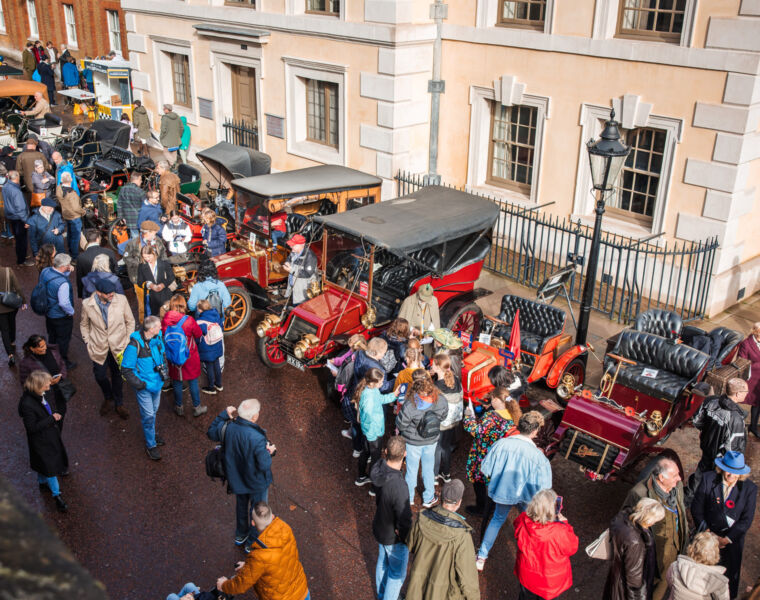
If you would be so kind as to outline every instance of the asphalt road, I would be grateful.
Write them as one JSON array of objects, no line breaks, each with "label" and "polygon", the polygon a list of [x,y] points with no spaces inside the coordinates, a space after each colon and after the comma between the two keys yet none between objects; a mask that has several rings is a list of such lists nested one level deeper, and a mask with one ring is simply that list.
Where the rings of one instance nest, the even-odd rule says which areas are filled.
[{"label": "asphalt road", "polygon": [[[20,391],[15,370],[1,369],[2,401],[0,409],[0,468],[33,507],[39,510],[82,564],[104,583],[113,600],[161,599],[190,580],[207,590],[220,575],[232,575],[234,563],[243,555],[234,545],[234,497],[205,475],[203,460],[212,445],[204,434],[211,421],[226,405],[235,405],[249,396],[262,400],[261,424],[279,449],[273,465],[274,482],[269,495],[274,512],[294,528],[313,599],[371,599],[377,549],[370,527],[375,505],[365,489],[353,486],[357,463],[351,456],[350,442],[339,435],[343,424],[338,408],[326,400],[316,376],[287,367],[270,372],[257,360],[253,318],[249,329],[227,340],[223,393],[202,398],[210,412],[199,418],[176,416],[171,410],[171,398],[164,394],[157,427],[166,441],[161,462],[153,463],[146,457],[134,394],[128,389],[125,402],[132,414],[127,421],[97,414],[101,400],[81,338],[76,332],[71,353],[80,366],[71,374],[79,390],[69,408],[63,434],[71,462],[71,474],[62,480],[62,492],[71,509],[64,516],[56,512],[49,495],[41,495],[28,465],[27,445],[16,409]],[[606,527],[627,493],[628,483],[594,483],[585,479],[573,464],[558,458],[553,463],[555,490],[565,498],[565,513],[585,547]],[[515,548],[511,525],[504,526],[480,580],[483,600],[517,597],[517,586],[513,571]],[[573,559],[574,585],[562,598],[600,598],[608,566],[587,558],[582,550]],[[683,429],[672,436],[666,445],[678,451],[688,470],[697,463],[697,437],[694,429]],[[759,523],[757,519],[745,548],[744,583],[760,574]],[[28,311],[19,315],[19,345],[32,333],[44,333],[44,319]],[[455,456],[454,474],[464,479],[467,444],[462,444]],[[22,285],[30,293],[38,275],[33,266],[20,269]],[[753,438],[749,443],[749,463],[760,470],[760,443]],[[3,264],[10,264],[12,249],[5,242],[0,249]],[[474,500],[468,485],[464,505]],[[480,520],[470,519],[478,532]]]}]

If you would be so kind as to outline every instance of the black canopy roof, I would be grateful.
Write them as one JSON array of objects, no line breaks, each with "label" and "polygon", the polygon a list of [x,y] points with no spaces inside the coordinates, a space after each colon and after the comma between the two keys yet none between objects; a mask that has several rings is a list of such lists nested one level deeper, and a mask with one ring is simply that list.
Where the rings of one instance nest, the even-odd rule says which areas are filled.
[{"label": "black canopy roof", "polygon": [[23,75],[23,71],[17,68],[4,64],[0,64],[0,76],[16,76]]},{"label": "black canopy roof", "polygon": [[114,146],[124,149],[129,149],[129,145],[131,130],[131,124],[111,119],[100,119],[93,122],[90,129],[94,130],[97,135],[95,139],[101,143],[101,152],[106,153]]},{"label": "black canopy roof", "polygon": [[235,180],[232,186],[264,198],[275,199],[314,194],[335,190],[347,190],[374,187],[381,185],[382,179],[360,171],[337,165],[324,165]]},{"label": "black canopy roof", "polygon": [[480,231],[493,226],[499,215],[499,207],[491,200],[449,188],[438,186],[426,186],[412,194],[399,198],[369,205],[339,214],[314,216],[314,220],[332,228],[388,249],[403,252],[427,247]]},{"label": "black canopy roof", "polygon": [[269,155],[249,148],[222,141],[211,147],[197,153],[198,157],[217,179],[231,180],[237,178],[265,175],[270,173],[271,159]]}]

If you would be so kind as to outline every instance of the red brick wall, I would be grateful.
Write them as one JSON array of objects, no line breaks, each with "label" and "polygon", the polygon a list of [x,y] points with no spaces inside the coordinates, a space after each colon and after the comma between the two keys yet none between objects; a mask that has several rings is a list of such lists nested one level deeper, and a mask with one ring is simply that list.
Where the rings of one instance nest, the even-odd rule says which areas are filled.
[{"label": "red brick wall", "polygon": [[[71,53],[76,57],[107,55],[110,50],[106,9],[119,12],[121,43],[121,52],[124,57],[128,58],[124,17],[119,0],[35,0],[36,11],[39,31],[39,39],[45,44],[51,40],[57,49],[67,41],[63,4],[73,5],[77,31],[78,49],[70,49]],[[30,36],[30,30],[26,0],[0,0],[5,18],[6,34],[0,33],[0,48],[12,50],[19,56]]]}]

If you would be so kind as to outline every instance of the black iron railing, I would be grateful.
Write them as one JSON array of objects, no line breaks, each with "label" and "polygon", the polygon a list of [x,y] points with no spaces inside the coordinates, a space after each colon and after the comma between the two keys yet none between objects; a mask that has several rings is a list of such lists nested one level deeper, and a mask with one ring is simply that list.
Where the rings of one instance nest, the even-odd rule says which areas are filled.
[{"label": "black iron railing", "polygon": [[[719,244],[717,237],[697,242],[652,243],[659,235],[641,239],[604,233],[602,239],[593,308],[620,322],[629,323],[639,312],[652,308],[675,310],[685,321],[703,318],[706,310],[713,266]],[[580,302],[585,270],[584,258],[589,255],[592,233],[592,227],[557,216],[541,213],[539,209],[553,203],[527,208],[483,194],[476,194],[490,198],[500,206],[501,215],[494,229],[493,245],[485,264],[488,269],[530,287],[537,288],[554,272],[573,262],[579,267],[571,279],[568,292],[572,300]],[[411,193],[427,184],[427,176],[399,172],[396,176],[399,196]]]},{"label": "black iron railing", "polygon": [[226,119],[223,124],[225,132],[225,141],[234,144],[259,150],[258,139],[258,128],[254,125],[244,120]]}]

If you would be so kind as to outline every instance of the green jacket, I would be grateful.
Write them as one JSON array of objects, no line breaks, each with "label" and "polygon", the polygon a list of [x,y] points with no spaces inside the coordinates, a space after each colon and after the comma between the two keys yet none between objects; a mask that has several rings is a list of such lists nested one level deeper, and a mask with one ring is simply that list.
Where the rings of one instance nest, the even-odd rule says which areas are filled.
[{"label": "green jacket", "polygon": [[410,553],[415,554],[410,574],[406,600],[480,600],[478,574],[475,563],[476,555],[472,537],[472,529],[459,514],[447,510],[440,505],[434,508],[421,511],[410,532],[407,542]]},{"label": "green jacket", "polygon": [[22,64],[23,70],[31,75],[36,68],[36,61],[33,54],[27,49],[25,49],[22,54]]},{"label": "green jacket", "polygon": [[143,105],[133,110],[133,124],[137,131],[137,137],[144,140],[151,140],[151,132],[150,121],[148,115],[147,110]]},{"label": "green jacket", "polygon": [[[665,518],[652,526],[650,531],[654,534],[659,575],[655,580],[656,583],[664,579],[668,568],[677,558],[680,553],[684,553],[689,541],[687,514],[684,501],[684,494],[682,481],[677,483],[677,504],[678,516],[666,507],[665,512]],[[653,480],[651,475],[647,480],[640,482],[629,491],[622,508],[632,508],[643,498],[650,498],[661,501],[653,487]]]},{"label": "green jacket", "polygon": [[181,143],[181,139],[184,127],[178,115],[173,112],[165,113],[161,118],[160,143],[167,148],[179,147]]}]

